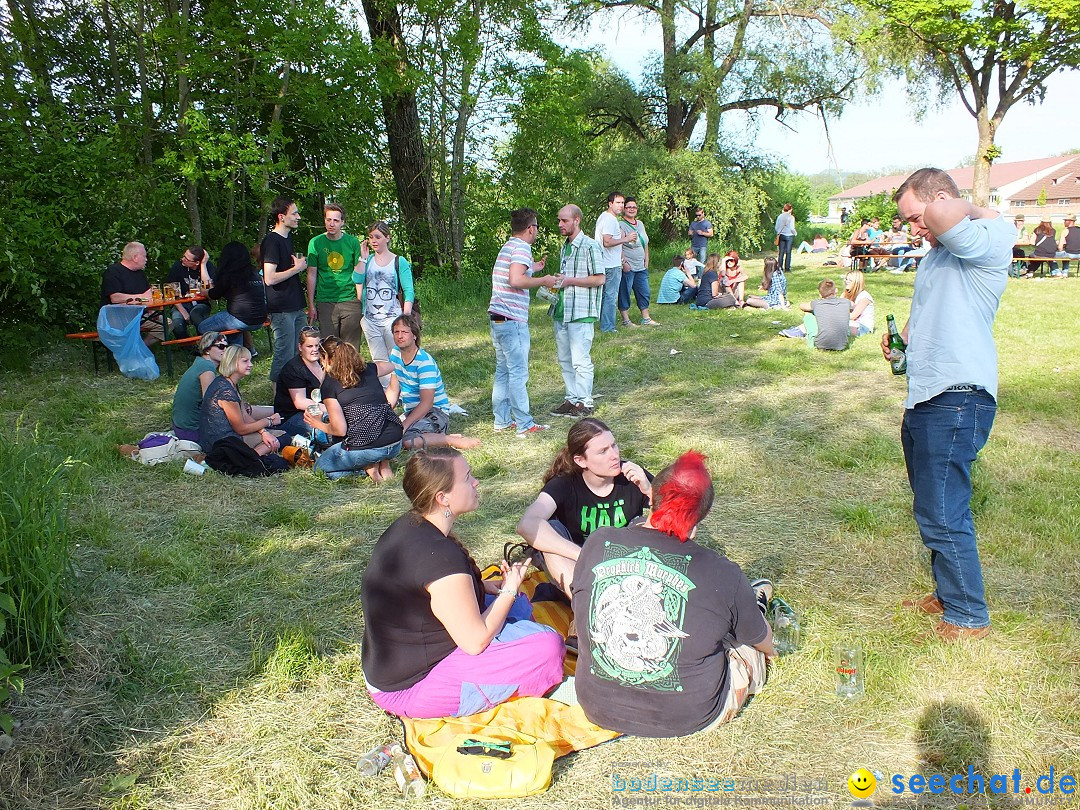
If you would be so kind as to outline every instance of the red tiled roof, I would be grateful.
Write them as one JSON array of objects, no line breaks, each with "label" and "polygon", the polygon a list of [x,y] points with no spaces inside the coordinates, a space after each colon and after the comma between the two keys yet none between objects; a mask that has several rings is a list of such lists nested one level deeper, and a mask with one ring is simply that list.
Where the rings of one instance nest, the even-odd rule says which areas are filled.
[{"label": "red tiled roof", "polygon": [[[1070,162],[1070,156],[1059,156],[1032,160],[995,164],[991,167],[990,178],[990,188],[997,188],[1019,180],[1029,175]],[[840,200],[857,199],[895,190],[906,178],[908,174],[895,174],[868,181],[832,196],[830,200]],[[966,167],[948,170],[948,174],[952,177],[961,191],[967,191],[972,188],[973,178],[973,167]]]},{"label": "red tiled roof", "polygon": [[1054,205],[1058,199],[1067,198],[1076,201],[1080,200],[1080,155],[1060,169],[1052,172],[1046,176],[1021,190],[1010,195],[1010,200],[1036,201],[1045,188],[1048,205]]}]

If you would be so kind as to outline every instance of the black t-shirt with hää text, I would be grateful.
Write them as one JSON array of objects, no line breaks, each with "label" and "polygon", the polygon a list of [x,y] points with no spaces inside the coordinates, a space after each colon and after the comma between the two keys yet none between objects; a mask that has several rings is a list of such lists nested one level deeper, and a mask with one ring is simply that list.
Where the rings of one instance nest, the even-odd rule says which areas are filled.
[{"label": "black t-shirt with h\u00e4\u00e4 text", "polygon": [[[298,273],[287,279],[276,284],[266,286],[267,311],[272,313],[303,311],[306,307]],[[264,264],[275,264],[277,272],[286,272],[294,266],[292,233],[285,238],[272,230],[265,236],[261,245],[261,259]]]},{"label": "black t-shirt with h\u00e4\u00e4 text", "polygon": [[576,563],[572,587],[572,601],[578,635],[579,657],[576,674],[576,697],[589,720],[605,729],[652,737],[684,736],[707,727],[721,712],[727,690],[728,666],[725,643],[753,646],[765,639],[769,629],[748,581],[740,567],[715,551],[649,528],[634,526],[622,530],[603,529],[591,534]]},{"label": "black t-shirt with h\u00e4\u00e4 text", "polygon": [[399,691],[415,685],[457,648],[445,627],[433,614],[428,585],[456,573],[471,577],[476,605],[462,605],[462,611],[483,610],[484,596],[480,572],[463,549],[423,517],[410,512],[397,519],[377,541],[362,579],[361,598],[365,627],[362,648],[362,668],[368,684],[382,691]]},{"label": "black t-shirt with h\u00e4\u00e4 text", "polygon": [[129,296],[139,295],[144,293],[151,287],[143,270],[133,270],[120,263],[115,263],[108,267],[103,276],[101,292],[101,307],[112,303],[110,296],[115,293],[122,293]]},{"label": "black t-shirt with h\u00e4\u00e4 text", "polygon": [[[553,477],[541,490],[554,500],[557,507],[553,517],[561,522],[569,531],[572,541],[581,547],[587,537],[599,527],[626,527],[634,518],[641,516],[650,502],[638,487],[621,474],[615,478],[611,493],[603,496],[598,495],[589,488],[580,473]],[[651,481],[652,476],[645,472]]]},{"label": "black t-shirt with h\u00e4\u00e4 text", "polygon": [[295,355],[282,367],[276,387],[274,402],[274,410],[284,419],[288,419],[300,411],[295,406],[289,391],[293,389],[303,389],[305,394],[309,398],[312,391],[320,387],[322,383],[316,375],[311,372],[300,355]]}]

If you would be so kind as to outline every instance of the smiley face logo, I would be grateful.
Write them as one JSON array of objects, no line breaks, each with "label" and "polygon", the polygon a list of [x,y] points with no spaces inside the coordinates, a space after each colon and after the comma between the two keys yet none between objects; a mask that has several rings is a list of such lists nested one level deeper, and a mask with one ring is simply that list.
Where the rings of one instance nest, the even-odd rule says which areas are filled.
[{"label": "smiley face logo", "polygon": [[861,768],[849,776],[848,785],[849,790],[854,797],[858,799],[866,798],[872,795],[876,789],[877,783],[875,776],[867,768]]}]

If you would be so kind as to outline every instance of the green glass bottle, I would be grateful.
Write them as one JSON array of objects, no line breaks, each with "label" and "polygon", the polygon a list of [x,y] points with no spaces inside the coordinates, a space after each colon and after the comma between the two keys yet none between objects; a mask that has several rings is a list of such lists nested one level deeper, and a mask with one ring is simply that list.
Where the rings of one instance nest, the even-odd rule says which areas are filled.
[{"label": "green glass bottle", "polygon": [[889,334],[890,360],[893,375],[905,375],[907,363],[906,356],[906,345],[897,328],[893,314],[888,314],[887,321]]}]

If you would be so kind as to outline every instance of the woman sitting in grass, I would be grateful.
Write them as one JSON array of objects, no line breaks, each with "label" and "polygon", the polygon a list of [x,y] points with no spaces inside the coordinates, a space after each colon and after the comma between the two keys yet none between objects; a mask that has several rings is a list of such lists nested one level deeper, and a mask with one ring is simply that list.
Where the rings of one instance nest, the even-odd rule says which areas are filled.
[{"label": "woman sitting in grass", "polygon": [[736,306],[736,300],[734,295],[723,291],[721,279],[721,255],[714,253],[708,255],[698,286],[695,303],[699,309],[718,309]]},{"label": "woman sitting in grass", "polygon": [[177,438],[198,443],[200,414],[203,399],[207,389],[217,375],[219,363],[228,344],[224,335],[215,331],[209,331],[202,335],[197,345],[198,356],[180,379],[173,399],[172,410],[172,431]]},{"label": "woman sitting in grass", "polygon": [[863,272],[859,270],[851,270],[844,276],[844,290],[842,297],[852,302],[852,310],[849,317],[849,327],[852,336],[856,337],[873,333],[875,329],[875,308],[874,299],[865,287],[865,277]]},{"label": "woman sitting in grass", "polygon": [[433,358],[419,346],[421,326],[409,315],[401,315],[392,322],[392,333],[395,346],[389,357],[394,369],[394,376],[386,391],[391,405],[397,404],[399,396],[405,413],[402,422],[404,430],[403,448],[420,449],[427,447],[449,446],[460,449],[471,449],[479,446],[481,440],[459,434],[448,434],[450,404],[439,368]]},{"label": "woman sitting in grass", "polygon": [[276,453],[280,448],[279,439],[270,432],[270,428],[279,426],[282,420],[279,414],[273,413],[263,416],[243,403],[238,387],[240,380],[251,374],[252,362],[249,350],[238,344],[225,349],[218,367],[218,375],[209,385],[204,394],[200,413],[199,432],[199,442],[204,452],[210,453],[216,442],[227,437],[237,437],[243,440],[261,456]]},{"label": "woman sitting in grass", "polygon": [[761,286],[764,296],[748,296],[744,304],[750,308],[772,309],[791,309],[787,297],[786,276],[774,257],[764,259],[763,279]]},{"label": "woman sitting in grass", "polygon": [[613,434],[602,421],[588,416],[574,424],[568,433],[566,446],[560,450],[543,479],[543,489],[521,519],[516,530],[536,551],[541,552],[540,562],[551,578],[564,592],[569,593],[577,559],[588,535],[597,528],[606,526],[621,527],[640,517],[648,506],[651,493],[651,476],[637,463],[622,460]]},{"label": "woman sitting in grass", "polygon": [[331,336],[323,340],[320,349],[321,362],[326,375],[322,385],[322,402],[325,407],[326,423],[321,413],[305,413],[305,419],[310,426],[344,438],[323,452],[315,462],[315,469],[323,471],[330,480],[366,474],[376,483],[391,479],[393,475],[389,460],[401,452],[403,431],[401,422],[388,402],[379,377],[393,373],[393,365],[387,362],[366,363],[351,344]]},{"label": "woman sitting in grass", "polygon": [[377,541],[362,579],[361,598],[365,624],[362,652],[363,674],[373,700],[380,708],[398,716],[425,718],[468,715],[483,711],[514,696],[541,696],[561,682],[564,653],[562,637],[550,628],[532,622],[529,600],[518,592],[531,560],[509,565],[503,561],[501,581],[483,580],[477,564],[452,531],[458,516],[478,509],[478,483],[464,457],[455,449],[439,448],[417,452],[407,463],[402,485],[413,509],[395,521]]}]

